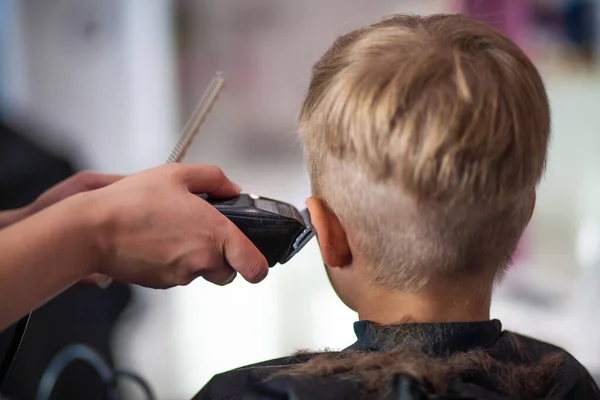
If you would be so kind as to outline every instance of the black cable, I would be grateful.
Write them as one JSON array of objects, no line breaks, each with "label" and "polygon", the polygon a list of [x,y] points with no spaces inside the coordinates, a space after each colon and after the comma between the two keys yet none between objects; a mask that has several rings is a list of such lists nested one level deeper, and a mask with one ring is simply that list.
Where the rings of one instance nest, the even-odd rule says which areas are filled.
[{"label": "black cable", "polygon": [[95,369],[106,388],[106,400],[118,400],[117,383],[117,378],[127,378],[137,383],[142,389],[149,400],[155,400],[153,392],[147,382],[140,377],[130,372],[124,371],[113,371],[109,364],[103,359],[101,355],[89,346],[80,344],[71,345],[60,351],[52,360],[44,372],[38,388],[36,400],[49,400],[55,385],[58,379],[66,367],[74,361],[79,360],[86,362]]},{"label": "black cable", "polygon": [[66,367],[74,361],[78,360],[85,361],[94,368],[107,389],[107,400],[116,400],[117,396],[114,386],[113,374],[111,369],[107,362],[94,350],[87,346],[77,344],[68,346],[62,350],[55,356],[47,367],[40,381],[36,398],[38,400],[49,400],[55,385],[58,379]]},{"label": "black cable", "polygon": [[0,364],[0,388],[17,354],[25,334],[31,315],[30,313],[17,322],[12,338],[4,358]]}]

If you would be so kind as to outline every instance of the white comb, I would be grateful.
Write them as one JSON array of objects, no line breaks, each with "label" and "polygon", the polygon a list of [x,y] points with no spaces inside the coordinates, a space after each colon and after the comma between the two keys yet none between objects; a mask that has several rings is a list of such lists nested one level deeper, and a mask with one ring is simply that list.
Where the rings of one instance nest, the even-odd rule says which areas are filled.
[{"label": "white comb", "polygon": [[217,72],[217,74],[212,80],[202,97],[196,109],[184,127],[177,143],[168,158],[167,163],[180,162],[183,158],[195,137],[198,133],[206,117],[210,112],[218,97],[220,91],[223,87],[225,81],[220,72]]}]

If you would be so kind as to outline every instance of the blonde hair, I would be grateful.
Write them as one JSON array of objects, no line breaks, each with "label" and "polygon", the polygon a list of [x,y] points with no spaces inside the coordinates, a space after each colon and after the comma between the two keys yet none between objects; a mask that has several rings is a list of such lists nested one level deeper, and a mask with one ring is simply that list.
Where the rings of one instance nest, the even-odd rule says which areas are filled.
[{"label": "blonde hair", "polygon": [[529,219],[534,194],[544,170],[550,133],[550,109],[542,79],[532,62],[510,39],[490,26],[463,15],[443,15],[423,16],[395,15],[340,37],[316,64],[300,116],[300,132],[305,150],[314,195],[323,200],[336,215],[348,233],[354,252],[359,252],[368,262],[373,280],[396,289],[417,290],[432,280],[476,274],[502,275]]}]

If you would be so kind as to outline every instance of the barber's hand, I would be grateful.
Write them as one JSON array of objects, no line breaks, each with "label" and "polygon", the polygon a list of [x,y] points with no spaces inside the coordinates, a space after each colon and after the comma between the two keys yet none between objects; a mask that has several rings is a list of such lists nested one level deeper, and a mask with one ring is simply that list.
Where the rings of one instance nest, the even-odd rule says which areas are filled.
[{"label": "barber's hand", "polygon": [[242,232],[215,208],[193,193],[204,193],[217,197],[231,197],[240,194],[240,188],[226,178],[218,167],[201,165],[168,164],[127,177],[109,186],[89,194],[93,199],[93,209],[101,227],[98,239],[103,256],[99,263],[100,268],[97,272],[121,281],[153,288],[166,288],[178,285],[187,285],[199,276],[213,283],[223,285],[232,281],[238,272],[250,283],[256,283],[265,278],[268,272],[268,265],[266,259]]},{"label": "barber's hand", "polygon": [[64,199],[76,194],[102,188],[111,184],[123,178],[121,175],[112,175],[98,174],[90,172],[80,172],[50,188],[36,199],[37,200],[27,207],[28,214],[30,215],[40,211]]}]

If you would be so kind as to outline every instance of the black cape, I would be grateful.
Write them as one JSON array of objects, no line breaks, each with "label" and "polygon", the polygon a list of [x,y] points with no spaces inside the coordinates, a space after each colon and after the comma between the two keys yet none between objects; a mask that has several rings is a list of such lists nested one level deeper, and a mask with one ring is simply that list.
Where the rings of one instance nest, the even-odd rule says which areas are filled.
[{"label": "black cape", "polygon": [[[360,380],[350,374],[340,374],[323,377],[319,376],[301,377],[285,375],[270,378],[274,372],[279,372],[291,365],[306,362],[316,354],[303,354],[297,356],[277,359],[237,369],[217,375],[195,396],[193,400],[229,400],[236,399],[259,400],[280,400],[369,399],[411,400],[432,399],[478,399],[505,400],[512,398],[501,390],[493,375],[485,372],[467,374],[449,385],[446,393],[441,396],[429,395],[416,379],[399,374],[389,381],[389,390],[376,395],[370,394],[364,389]],[[562,361],[553,378],[544,385],[547,389],[545,395],[537,398],[548,400],[575,400],[600,399],[600,391],[587,370],[571,355],[558,347],[503,330],[499,320],[481,322],[432,324],[407,324],[394,332],[393,340],[400,342],[403,328],[408,332],[417,328],[423,333],[422,350],[428,355],[441,358],[482,348],[498,362],[514,364],[515,360],[524,360],[534,364],[547,354],[562,353]],[[354,325],[358,340],[348,350],[369,352],[386,351],[390,341],[385,339],[385,329],[367,321],[359,321]]]}]

